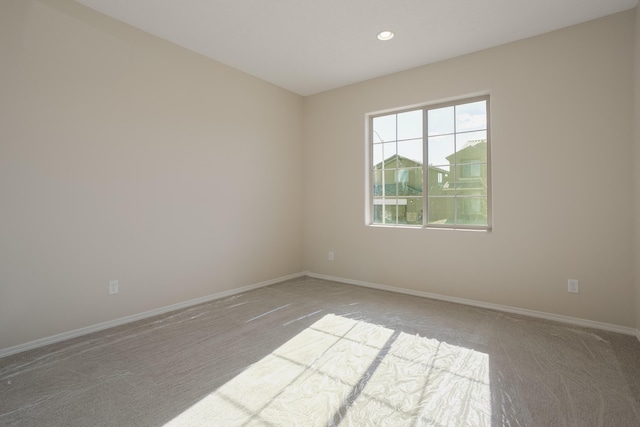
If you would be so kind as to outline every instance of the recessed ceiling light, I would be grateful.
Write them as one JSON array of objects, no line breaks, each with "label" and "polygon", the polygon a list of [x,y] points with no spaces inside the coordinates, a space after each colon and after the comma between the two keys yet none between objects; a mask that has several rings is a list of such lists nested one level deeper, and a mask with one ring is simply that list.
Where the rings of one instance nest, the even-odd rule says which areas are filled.
[{"label": "recessed ceiling light", "polygon": [[378,33],[377,38],[382,41],[385,41],[390,40],[394,37],[394,33],[391,31],[386,30]]}]

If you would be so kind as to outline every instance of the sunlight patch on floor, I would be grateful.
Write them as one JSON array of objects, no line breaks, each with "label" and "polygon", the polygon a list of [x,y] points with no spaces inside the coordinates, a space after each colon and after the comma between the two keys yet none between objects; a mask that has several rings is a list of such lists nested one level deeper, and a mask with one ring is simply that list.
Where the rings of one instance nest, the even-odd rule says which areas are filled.
[{"label": "sunlight patch on floor", "polygon": [[400,425],[437,426],[444,425],[489,426],[491,422],[491,404],[488,355],[477,351],[418,336],[395,331],[381,326],[330,314],[325,316],[258,362],[166,424],[170,427],[208,425],[241,426],[277,426],[290,425],[323,426],[340,424],[347,426],[378,425]]}]

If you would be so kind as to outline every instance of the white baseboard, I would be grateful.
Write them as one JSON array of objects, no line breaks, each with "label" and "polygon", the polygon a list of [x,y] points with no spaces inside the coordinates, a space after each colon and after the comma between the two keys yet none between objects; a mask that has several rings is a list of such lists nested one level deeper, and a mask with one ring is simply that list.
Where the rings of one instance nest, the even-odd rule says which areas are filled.
[{"label": "white baseboard", "polygon": [[140,320],[184,308],[231,296],[277,283],[305,276],[348,284],[438,300],[534,317],[603,330],[633,335],[640,341],[640,330],[616,325],[525,309],[448,296],[378,284],[363,281],[318,274],[305,271],[254,284],[159,308],[86,327],[40,339],[0,350],[0,358],[47,345]]},{"label": "white baseboard", "polygon": [[437,294],[373,283],[357,280],[343,278],[307,272],[307,276],[315,278],[360,286],[381,290],[438,300],[494,310],[560,322],[585,327],[620,333],[628,335],[635,335],[640,341],[640,330],[628,327],[566,316],[526,309],[461,298],[453,297]]},{"label": "white baseboard", "polygon": [[293,274],[227,291],[221,292],[171,305],[132,315],[90,326],[58,334],[0,350],[0,358],[25,351],[84,335],[129,323],[180,309],[189,307],[219,299],[235,295],[284,281],[306,276],[307,272],[301,272]]}]

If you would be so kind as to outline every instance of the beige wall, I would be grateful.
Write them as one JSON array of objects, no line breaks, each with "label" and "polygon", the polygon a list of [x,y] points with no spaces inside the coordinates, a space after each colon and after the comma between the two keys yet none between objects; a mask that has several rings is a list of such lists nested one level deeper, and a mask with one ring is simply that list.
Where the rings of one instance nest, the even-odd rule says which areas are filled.
[{"label": "beige wall", "polygon": [[634,73],[634,85],[635,90],[634,117],[635,142],[634,147],[634,169],[635,175],[634,179],[635,185],[634,197],[635,203],[635,250],[634,254],[635,276],[636,325],[638,332],[638,337],[640,340],[640,5],[635,8],[635,47],[634,56],[635,60]]},{"label": "beige wall", "polygon": [[[632,180],[630,145],[632,138],[632,67],[634,10],[526,40],[305,98],[304,177],[305,181],[304,238],[305,267],[314,273],[564,315],[628,327],[635,327],[633,247]],[[493,209],[494,230],[488,233],[433,230],[378,228],[365,226],[365,117],[366,113],[487,92],[491,94],[492,111]],[[568,278],[580,279],[580,294],[567,294]],[[327,261],[328,250],[334,250],[335,261]]]},{"label": "beige wall", "polygon": [[[134,314],[302,271],[302,183],[301,178],[302,98],[91,11],[70,0],[9,0],[0,2],[0,349]],[[120,280],[120,294],[108,296],[108,280]]]},{"label": "beige wall", "polygon": [[[634,180],[636,208],[640,213],[640,166],[633,177],[629,145],[640,99],[639,67],[632,73],[633,39],[639,64],[639,9],[534,38],[313,96],[305,99],[141,32],[67,0],[9,0],[0,3],[0,349],[309,269],[316,273],[566,315],[625,326],[640,327],[640,262],[633,263],[640,252],[640,215],[632,216]],[[494,230],[490,233],[374,228],[365,226],[365,113],[479,93],[492,95]],[[640,165],[640,121],[635,121],[635,162]],[[566,279],[579,278],[581,294],[567,294]],[[107,296],[108,280],[120,280],[120,294]],[[636,82],[635,116],[629,87]],[[612,169],[594,180],[590,171]],[[630,230],[636,225],[636,255]],[[326,261],[329,249],[335,252],[335,262]]]}]

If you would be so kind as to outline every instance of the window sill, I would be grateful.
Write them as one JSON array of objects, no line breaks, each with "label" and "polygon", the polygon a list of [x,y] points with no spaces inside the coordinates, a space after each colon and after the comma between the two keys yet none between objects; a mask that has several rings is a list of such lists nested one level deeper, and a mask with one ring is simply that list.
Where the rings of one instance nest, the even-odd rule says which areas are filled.
[{"label": "window sill", "polygon": [[474,232],[482,232],[487,233],[492,231],[491,227],[474,228],[460,227],[453,227],[431,226],[416,225],[398,224],[367,224],[368,227],[376,228],[399,229],[427,230],[438,230],[451,231]]}]

